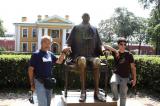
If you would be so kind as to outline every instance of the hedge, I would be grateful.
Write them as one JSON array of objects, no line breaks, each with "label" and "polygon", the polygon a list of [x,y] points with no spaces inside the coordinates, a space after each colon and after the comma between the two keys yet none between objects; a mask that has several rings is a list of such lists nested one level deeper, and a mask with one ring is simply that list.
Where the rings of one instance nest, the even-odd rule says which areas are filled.
[{"label": "hedge", "polygon": [[27,87],[27,78],[26,73],[27,71],[28,61],[30,57],[30,55],[0,55],[0,87],[3,88],[8,88],[10,89],[22,87]]},{"label": "hedge", "polygon": [[[13,89],[21,88],[28,89],[29,87],[27,73],[28,64],[30,57],[30,55],[0,55],[0,89],[6,88]],[[140,89],[152,90],[153,91],[160,92],[160,57],[158,56],[134,56],[137,70],[137,87]],[[57,80],[57,87],[62,88],[64,87],[64,74],[62,65],[56,65],[55,69],[54,70],[54,74]],[[70,83],[73,88],[80,88],[80,86],[79,75],[72,73],[70,73],[72,77],[72,79]],[[109,57],[108,59],[109,67],[109,72],[111,72],[110,70],[112,70],[113,66],[113,62],[114,62],[112,57]],[[93,80],[90,75],[87,79],[87,85],[88,87],[92,87],[93,85]],[[101,79],[100,84],[102,85],[100,86],[105,86],[101,82],[103,82],[103,79]]]}]

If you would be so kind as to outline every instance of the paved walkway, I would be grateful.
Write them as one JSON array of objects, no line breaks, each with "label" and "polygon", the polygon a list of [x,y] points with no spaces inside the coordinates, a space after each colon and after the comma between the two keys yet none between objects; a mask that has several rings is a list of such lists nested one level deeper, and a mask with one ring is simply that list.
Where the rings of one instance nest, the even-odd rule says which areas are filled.
[{"label": "paved walkway", "polygon": [[[0,94],[0,106],[37,106],[37,102],[35,105],[30,104],[28,100],[28,96],[25,94],[18,95],[18,96],[14,94],[10,93],[12,94]],[[149,97],[143,96],[145,97],[137,97],[139,96],[132,98],[128,98],[127,101],[127,105],[125,106],[160,106],[160,101],[157,101]],[[52,105],[50,106],[63,106],[62,102],[61,101],[61,95],[57,95],[54,97],[52,97]]]}]

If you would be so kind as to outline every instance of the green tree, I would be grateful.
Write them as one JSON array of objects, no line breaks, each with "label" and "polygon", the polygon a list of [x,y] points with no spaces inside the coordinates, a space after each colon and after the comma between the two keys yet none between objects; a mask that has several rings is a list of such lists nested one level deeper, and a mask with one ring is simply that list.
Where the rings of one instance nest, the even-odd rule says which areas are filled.
[{"label": "green tree", "polygon": [[102,40],[103,41],[107,43],[108,42],[114,41],[113,40],[113,35],[112,37],[113,33],[113,27],[112,20],[111,19],[107,19],[105,20],[101,20],[101,22],[99,24],[98,31]]},{"label": "green tree", "polygon": [[[99,23],[99,27],[98,29],[103,41],[108,42],[114,41],[113,36],[115,34],[119,37],[125,37],[129,41],[131,37],[133,38],[136,31],[136,37],[139,41],[138,44],[140,41],[140,46],[142,42],[145,39],[144,36],[145,29],[143,28],[143,33],[142,32],[142,27],[145,27],[144,26],[144,20],[142,18],[138,17],[137,17],[131,12],[129,12],[126,8],[122,8],[118,7],[120,8],[116,8],[114,13],[112,17],[109,19],[103,20]],[[143,40],[141,39],[144,38]],[[141,27],[141,31],[140,29]],[[128,43],[129,45],[129,42]]]},{"label": "green tree", "polygon": [[143,4],[144,8],[147,9],[147,8],[152,6],[152,10],[150,14],[150,19],[149,17],[147,32],[149,36],[149,38],[148,38],[153,45],[155,46],[156,50],[156,54],[160,54],[160,35],[159,31],[158,27],[159,29],[160,19],[160,0],[138,0],[139,2]]},{"label": "green tree", "polygon": [[154,27],[149,27],[147,30],[147,31],[150,36],[151,43],[155,46],[156,50],[156,54],[160,54],[160,24],[158,24]]},{"label": "green tree", "polygon": [[135,18],[136,18],[132,12],[130,12],[125,8],[116,8],[114,13],[113,17],[112,17],[114,21],[113,22],[113,29],[114,31],[118,36],[127,38],[131,36],[129,35],[133,35],[133,33],[137,25],[135,24],[137,24],[135,20]]},{"label": "green tree", "polygon": [[139,45],[138,51],[138,55],[139,53],[140,55],[141,45],[144,41],[146,44],[147,36],[146,30],[148,26],[148,25],[147,21],[148,23],[147,19],[141,17],[137,17],[136,19],[137,25],[136,23],[137,26],[134,32],[134,35],[133,36],[135,40],[136,40]]},{"label": "green tree", "polygon": [[5,32],[3,25],[3,21],[1,19],[0,22],[0,37],[3,37]]},{"label": "green tree", "polygon": [[160,0],[138,0],[139,2],[143,4],[144,8],[147,8],[151,6],[151,4],[152,4],[158,8],[159,8],[160,11]]}]

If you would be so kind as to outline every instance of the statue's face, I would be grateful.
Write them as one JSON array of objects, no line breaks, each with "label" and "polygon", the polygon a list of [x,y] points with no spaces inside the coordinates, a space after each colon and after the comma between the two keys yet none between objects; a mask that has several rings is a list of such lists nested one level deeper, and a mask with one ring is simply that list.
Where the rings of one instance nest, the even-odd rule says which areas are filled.
[{"label": "statue's face", "polygon": [[84,14],[82,17],[84,23],[89,23],[90,17],[88,14]]}]

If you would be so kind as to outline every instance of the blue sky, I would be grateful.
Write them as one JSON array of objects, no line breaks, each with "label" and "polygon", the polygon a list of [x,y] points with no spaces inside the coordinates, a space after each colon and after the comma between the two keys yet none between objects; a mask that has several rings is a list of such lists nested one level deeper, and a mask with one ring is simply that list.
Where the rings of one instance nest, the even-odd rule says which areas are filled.
[{"label": "blue sky", "polygon": [[150,10],[144,10],[142,5],[138,3],[138,0],[3,0],[1,1],[0,12],[0,20],[1,18],[4,22],[4,26],[7,31],[7,33],[14,33],[15,31],[13,23],[22,21],[21,20],[21,17],[26,16],[28,19],[28,21],[34,21],[37,19],[37,15],[43,15],[41,16],[48,15],[50,16],[54,15],[58,15],[62,17],[66,16],[64,15],[69,15],[70,20],[76,24],[79,24],[81,21],[81,15],[85,12],[89,13],[91,18],[90,23],[95,26],[98,26],[98,24],[102,19],[106,19],[111,17],[113,13],[115,8],[120,7],[126,7],[129,11],[133,12],[136,16],[146,17],[145,18],[149,17]]}]

